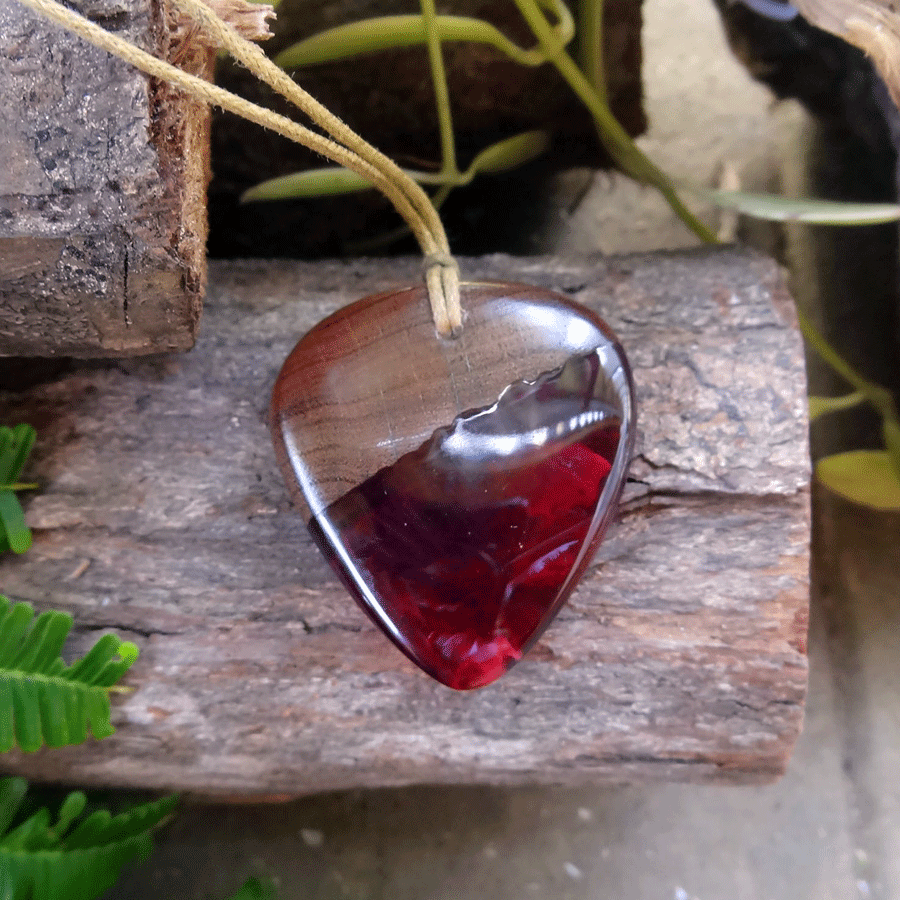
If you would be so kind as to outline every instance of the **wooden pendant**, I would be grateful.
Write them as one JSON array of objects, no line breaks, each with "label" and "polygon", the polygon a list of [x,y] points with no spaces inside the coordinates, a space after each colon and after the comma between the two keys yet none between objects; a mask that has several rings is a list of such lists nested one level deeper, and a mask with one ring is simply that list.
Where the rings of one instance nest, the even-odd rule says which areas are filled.
[{"label": "wooden pendant", "polygon": [[635,413],[632,380],[624,353],[608,326],[592,312],[559,294],[527,285],[463,284],[464,329],[459,337],[445,340],[436,335],[424,286],[368,297],[335,313],[305,334],[285,362],[272,392],[271,423],[276,454],[293,497],[305,514],[312,535],[352,596],[393,642],[428,674],[456,690],[481,687],[497,679],[528,650],[563,604],[587,566],[615,512],[633,449]]}]

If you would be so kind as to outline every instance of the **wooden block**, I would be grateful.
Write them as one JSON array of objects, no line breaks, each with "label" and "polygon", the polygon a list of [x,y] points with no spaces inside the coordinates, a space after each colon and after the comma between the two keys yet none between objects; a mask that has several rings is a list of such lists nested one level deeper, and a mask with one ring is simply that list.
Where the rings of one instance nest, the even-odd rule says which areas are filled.
[{"label": "wooden block", "polygon": [[[206,190],[209,166],[209,112],[171,89],[34,15],[13,0],[0,0],[0,355],[120,356],[189,348],[193,343],[205,280]],[[205,77],[212,71],[214,53],[190,47],[186,34],[169,20],[164,5],[145,0],[80,0],[76,8],[108,29]]]},{"label": "wooden block", "polygon": [[345,303],[418,277],[415,260],[314,264],[255,262],[213,264],[203,333],[191,354],[76,367],[51,381],[0,399],[0,422],[35,424],[40,438],[29,476],[43,485],[26,506],[36,541],[26,556],[0,560],[0,588],[11,598],[69,610],[76,618],[81,648],[108,627],[138,642],[143,653],[128,679],[136,692],[114,700],[115,737],[83,747],[2,757],[7,771],[80,783],[181,789],[211,794],[292,795],[341,788],[428,783],[588,783],[650,779],[743,782],[769,781],[782,771],[801,724],[806,678],[809,542],[807,433],[802,350],[775,264],[749,253],[728,249],[603,260],[493,257],[462,262],[468,278],[521,280],[563,291],[596,310],[618,331],[632,362],[638,394],[639,444],[624,508],[580,587],[530,655],[494,686],[471,693],[455,693],[428,679],[392,647],[353,604],[313,546],[280,478],[266,427],[269,392],[281,362],[304,330]]}]

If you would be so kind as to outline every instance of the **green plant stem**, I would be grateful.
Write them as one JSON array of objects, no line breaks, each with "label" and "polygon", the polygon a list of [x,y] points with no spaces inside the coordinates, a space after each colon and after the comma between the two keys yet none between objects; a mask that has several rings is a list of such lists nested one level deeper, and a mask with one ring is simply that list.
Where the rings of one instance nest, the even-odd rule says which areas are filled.
[{"label": "green plant stem", "polygon": [[837,397],[809,396],[810,419],[818,418],[819,416],[843,411],[854,408],[864,402],[868,402],[868,398],[860,391],[854,391],[853,393]]},{"label": "green plant stem", "polygon": [[897,422],[897,412],[891,392],[882,386],[868,380],[854,370],[824,338],[801,309],[797,307],[798,324],[804,337],[815,352],[832,368],[860,393],[864,395],[868,401],[886,421]]},{"label": "green plant stem", "polygon": [[603,55],[603,0],[580,0],[579,13],[579,44],[581,68],[589,83],[603,103],[608,105],[608,96]]},{"label": "green plant stem", "polygon": [[553,30],[533,0],[515,0],[517,6],[547,56],[594,117],[600,138],[615,162],[630,176],[636,180],[653,186],[660,192],[683,222],[704,242],[716,243],[717,239],[714,233],[692,213],[680,200],[670,179],[641,152],[615,118],[606,104],[559,42]]},{"label": "green plant stem", "polygon": [[448,86],[437,22],[437,16],[434,0],[419,0],[423,18],[430,67],[437,109],[440,138],[442,166],[441,172],[451,177],[459,176],[456,158],[454,133]]}]

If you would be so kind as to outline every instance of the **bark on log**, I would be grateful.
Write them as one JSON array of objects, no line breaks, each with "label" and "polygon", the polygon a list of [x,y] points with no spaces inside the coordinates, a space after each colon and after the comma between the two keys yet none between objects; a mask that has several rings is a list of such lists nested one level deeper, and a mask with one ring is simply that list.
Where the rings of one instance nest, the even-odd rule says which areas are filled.
[{"label": "bark on log", "polygon": [[0,588],[12,598],[72,611],[82,646],[108,627],[135,639],[143,653],[128,679],[136,691],[114,702],[115,737],[83,747],[3,757],[2,768],[42,779],[238,794],[294,795],[330,789],[422,783],[575,783],[659,779],[759,783],[780,774],[800,727],[805,689],[809,554],[807,433],[802,348],[774,263],[738,250],[586,260],[485,258],[462,263],[469,278],[511,278],[562,290],[600,312],[617,330],[630,356],[638,389],[639,443],[623,513],[570,602],[528,657],[499,682],[481,691],[457,694],[429,680],[393,649],[349,599],[315,549],[287,499],[266,429],[268,395],[280,363],[302,332],[337,306],[417,276],[418,261],[298,264],[250,262],[213,265],[203,333],[194,351],[184,356],[83,365],[23,393],[0,395],[0,422],[33,422],[40,438],[29,476],[43,485],[26,506],[36,539],[29,553],[0,563]]},{"label": "bark on log", "polygon": [[[209,112],[171,89],[34,15],[13,0],[0,0],[0,355],[118,356],[190,348],[199,318],[205,271],[206,210],[205,192],[208,179]],[[78,9],[120,35],[205,77],[211,73],[214,53],[189,44],[194,38],[168,20],[165,5],[145,0],[83,0]]]}]

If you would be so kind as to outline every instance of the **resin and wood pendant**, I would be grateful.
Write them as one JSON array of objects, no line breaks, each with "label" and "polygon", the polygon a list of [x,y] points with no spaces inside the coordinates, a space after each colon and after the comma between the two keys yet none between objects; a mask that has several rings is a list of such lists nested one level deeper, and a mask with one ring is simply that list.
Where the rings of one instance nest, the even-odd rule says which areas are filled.
[{"label": "resin and wood pendant", "polygon": [[630,371],[621,347],[607,325],[590,311],[558,293],[516,284],[463,284],[464,329],[458,338],[444,340],[436,335],[424,286],[368,297],[331,315],[302,338],[285,362],[274,389],[270,416],[276,453],[294,499],[303,510],[314,539],[356,601],[407,656],[441,683],[460,690],[481,687],[497,679],[526,652],[559,610],[587,566],[613,516],[633,449],[635,411]]}]

